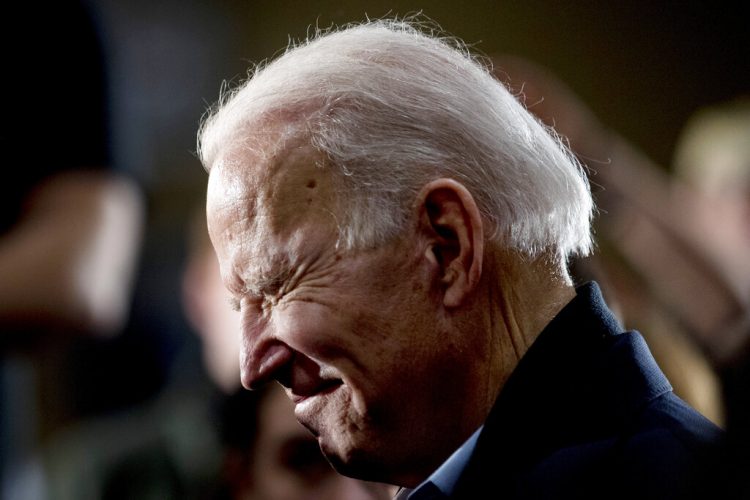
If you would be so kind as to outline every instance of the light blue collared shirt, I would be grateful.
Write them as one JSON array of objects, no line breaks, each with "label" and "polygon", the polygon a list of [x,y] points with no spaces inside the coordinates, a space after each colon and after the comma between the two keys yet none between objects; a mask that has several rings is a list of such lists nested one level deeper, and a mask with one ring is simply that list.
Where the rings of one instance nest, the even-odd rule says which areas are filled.
[{"label": "light blue collared shirt", "polygon": [[452,494],[458,480],[468,463],[469,459],[473,453],[478,438],[483,426],[481,426],[426,480],[413,490],[405,497],[399,494],[396,498],[411,498],[413,495],[418,497],[417,493],[423,485],[429,482],[433,483],[444,495],[449,496]]}]

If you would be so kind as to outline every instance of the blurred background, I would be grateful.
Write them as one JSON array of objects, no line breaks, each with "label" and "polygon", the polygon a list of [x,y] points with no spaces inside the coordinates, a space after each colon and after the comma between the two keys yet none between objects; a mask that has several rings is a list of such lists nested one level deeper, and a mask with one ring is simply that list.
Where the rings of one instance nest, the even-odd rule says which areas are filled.
[{"label": "blurred background", "polygon": [[[158,434],[167,421],[173,432],[185,431],[182,455],[199,457],[184,468],[215,468],[216,458],[199,450],[213,449],[212,438],[191,431],[190,421],[177,415],[175,408],[209,406],[216,396],[202,359],[200,339],[185,313],[183,279],[194,231],[204,231],[196,221],[203,204],[206,175],[194,154],[196,132],[205,109],[216,101],[223,86],[243,80],[249,66],[280,53],[290,40],[304,39],[313,29],[371,18],[420,12],[481,54],[495,59],[497,73],[527,95],[531,109],[548,95],[539,81],[530,81],[528,93],[522,88],[531,74],[518,60],[542,67],[579,100],[574,103],[586,109],[596,129],[590,137],[618,140],[632,148],[641,165],[656,168],[666,181],[674,175],[675,153],[687,123],[701,110],[750,93],[750,8],[747,3],[665,2],[644,1],[606,2],[395,0],[301,1],[281,0],[84,0],[99,35],[108,89],[112,170],[132,179],[143,195],[143,231],[134,268],[127,315],[114,336],[78,336],[53,356],[31,357],[31,364],[55,358],[31,385],[44,401],[24,406],[40,414],[26,416],[43,430],[35,433],[50,467],[50,485],[40,490],[13,490],[17,498],[87,498],[70,483],[97,475],[95,460],[117,452],[100,450],[88,459],[81,456],[103,446],[99,436],[116,436],[121,449],[139,439],[114,423],[128,421],[134,432]],[[606,164],[615,155],[602,144],[603,150],[580,149],[598,165]],[[722,424],[724,411],[710,397],[704,410]],[[210,421],[212,413],[204,408],[190,414]],[[555,125],[565,113],[543,115]],[[562,124],[575,148],[576,136]],[[631,197],[638,199],[640,188],[634,187]],[[46,16],[44,6],[35,15]],[[64,26],[65,16],[54,20]],[[4,405],[13,404],[6,393]]]}]

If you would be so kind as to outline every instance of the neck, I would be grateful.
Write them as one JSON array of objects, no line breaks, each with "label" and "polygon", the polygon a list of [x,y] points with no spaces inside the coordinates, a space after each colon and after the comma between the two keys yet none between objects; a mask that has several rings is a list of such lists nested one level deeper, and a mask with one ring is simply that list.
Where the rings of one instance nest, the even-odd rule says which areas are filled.
[{"label": "neck", "polygon": [[486,283],[488,303],[483,305],[485,331],[491,336],[490,368],[490,394],[493,403],[508,378],[528,349],[547,325],[575,295],[575,290],[567,272],[550,259],[541,258],[531,262],[526,258],[514,252],[497,251],[495,256],[489,260],[488,278]]}]

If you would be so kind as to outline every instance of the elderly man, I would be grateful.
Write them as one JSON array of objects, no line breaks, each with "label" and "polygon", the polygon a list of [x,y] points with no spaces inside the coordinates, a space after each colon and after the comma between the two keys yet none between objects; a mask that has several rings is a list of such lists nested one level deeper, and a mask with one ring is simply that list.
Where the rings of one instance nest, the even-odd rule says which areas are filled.
[{"label": "elderly man", "polygon": [[697,451],[718,437],[716,428],[675,396],[638,333],[623,333],[593,282],[575,289],[565,266],[571,257],[590,252],[592,202],[585,174],[554,133],[539,124],[490,73],[460,48],[399,21],[378,21],[324,34],[288,51],[227,96],[203,123],[198,148],[209,175],[207,210],[210,235],[219,257],[223,279],[241,315],[242,381],[250,389],[276,379],[295,403],[295,415],[316,437],[327,458],[342,474],[404,486],[401,498],[609,498],[630,493],[661,498],[676,495],[701,453]]}]

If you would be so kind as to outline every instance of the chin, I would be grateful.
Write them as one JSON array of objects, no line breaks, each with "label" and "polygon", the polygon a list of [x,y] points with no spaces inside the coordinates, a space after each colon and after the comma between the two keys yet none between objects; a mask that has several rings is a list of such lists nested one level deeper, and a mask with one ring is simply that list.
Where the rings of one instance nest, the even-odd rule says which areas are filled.
[{"label": "chin", "polygon": [[348,386],[342,385],[336,390],[322,397],[317,397],[295,407],[295,413],[298,419],[316,438],[323,454],[336,471],[345,476],[372,481],[378,480],[382,472],[383,464],[387,458],[378,455],[379,441],[372,436],[372,421],[365,413],[365,406],[352,392]]},{"label": "chin", "polygon": [[324,433],[318,437],[318,442],[322,452],[333,468],[341,475],[361,480],[377,482],[388,482],[392,475],[389,471],[389,456],[378,452],[380,448],[376,439],[372,437],[359,434],[352,435],[344,431],[330,435]]},{"label": "chin", "polygon": [[383,477],[382,470],[382,462],[373,458],[364,450],[350,450],[344,453],[340,450],[333,450],[329,448],[319,439],[321,443],[321,449],[329,462],[338,474],[361,480],[372,481],[382,481]]}]

